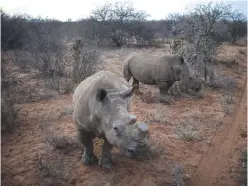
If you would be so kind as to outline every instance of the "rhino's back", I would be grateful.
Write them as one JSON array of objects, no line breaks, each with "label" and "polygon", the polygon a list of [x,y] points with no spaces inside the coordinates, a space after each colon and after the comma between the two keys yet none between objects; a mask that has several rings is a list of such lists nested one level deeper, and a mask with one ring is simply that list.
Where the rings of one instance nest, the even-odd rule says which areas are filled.
[{"label": "rhino's back", "polygon": [[148,84],[156,84],[156,82],[161,81],[167,81],[172,80],[174,75],[173,74],[172,67],[177,59],[174,55],[161,55],[157,56],[152,54],[146,53],[136,53],[131,55],[133,56],[129,58],[129,68],[132,75],[138,80],[143,83]]},{"label": "rhino's back", "polygon": [[87,100],[93,96],[95,94],[96,94],[97,89],[101,88],[106,89],[114,89],[118,91],[122,91],[128,89],[128,85],[126,81],[121,77],[112,72],[104,70],[102,70],[87,78],[78,85],[74,92],[73,97],[73,105],[75,106],[79,101],[82,102],[83,100]]},{"label": "rhino's back", "polygon": [[[118,91],[128,90],[128,83],[121,77],[113,73],[113,72],[102,70],[87,78],[79,84],[77,88],[75,90],[73,96],[73,109],[74,107],[73,118],[75,120],[80,120],[83,125],[87,125],[88,118],[90,117],[92,111],[91,110],[89,106],[90,104],[92,109],[92,105],[97,104],[96,100],[96,96],[97,90],[101,88],[106,90],[110,89]],[[128,102],[131,104],[131,100],[127,99]]]},{"label": "rhino's back", "polygon": [[156,59],[156,64],[154,65],[153,72],[154,79],[158,82],[175,81],[176,72],[174,71],[174,67],[179,65],[181,58],[180,60],[180,56],[176,55],[169,55],[163,54],[165,55],[158,56]]}]

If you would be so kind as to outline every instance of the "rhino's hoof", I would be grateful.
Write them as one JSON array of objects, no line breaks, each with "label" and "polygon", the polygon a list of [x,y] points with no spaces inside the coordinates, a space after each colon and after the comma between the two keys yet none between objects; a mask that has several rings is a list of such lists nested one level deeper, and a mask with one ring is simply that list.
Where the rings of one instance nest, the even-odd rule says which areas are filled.
[{"label": "rhino's hoof", "polygon": [[165,97],[160,97],[159,101],[161,102],[159,103],[169,104],[173,103],[172,102],[169,98]]},{"label": "rhino's hoof", "polygon": [[102,155],[101,157],[100,155],[99,162],[99,166],[107,168],[111,168],[113,163],[112,158],[107,156]]},{"label": "rhino's hoof", "polygon": [[203,92],[197,92],[194,96],[198,99],[200,99],[204,97],[204,96]]},{"label": "rhino's hoof", "polygon": [[136,90],[135,93],[137,95],[143,95],[143,94],[140,90]]},{"label": "rhino's hoof", "polygon": [[93,154],[92,155],[84,154],[82,156],[82,163],[85,165],[91,165],[95,162],[97,161],[97,157]]}]

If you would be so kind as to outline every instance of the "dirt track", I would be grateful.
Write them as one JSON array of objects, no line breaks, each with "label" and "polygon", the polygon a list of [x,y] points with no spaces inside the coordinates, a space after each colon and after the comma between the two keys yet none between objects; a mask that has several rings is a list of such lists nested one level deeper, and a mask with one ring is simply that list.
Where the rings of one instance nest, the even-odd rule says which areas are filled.
[{"label": "dirt track", "polygon": [[209,151],[207,155],[203,157],[193,178],[192,185],[199,186],[209,186],[220,185],[221,179],[221,174],[225,168],[228,164],[236,149],[234,149],[235,145],[237,144],[240,137],[240,132],[241,126],[246,122],[247,104],[247,84],[246,82],[242,96],[239,102],[237,102],[236,111],[233,117],[232,121],[227,128],[223,131],[218,132],[214,138],[214,145]]}]

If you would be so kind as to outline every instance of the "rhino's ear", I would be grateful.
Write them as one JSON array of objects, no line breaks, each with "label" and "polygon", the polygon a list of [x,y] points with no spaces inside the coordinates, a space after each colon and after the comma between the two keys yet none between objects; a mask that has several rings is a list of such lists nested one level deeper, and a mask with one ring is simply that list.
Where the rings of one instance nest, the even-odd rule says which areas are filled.
[{"label": "rhino's ear", "polygon": [[130,88],[129,89],[124,91],[120,93],[120,96],[124,99],[133,95],[133,94],[137,89],[138,85],[135,84],[135,85]]},{"label": "rhino's ear", "polygon": [[96,100],[100,102],[103,102],[104,100],[107,96],[107,91],[106,90],[101,88],[102,89],[98,89],[96,95]]}]

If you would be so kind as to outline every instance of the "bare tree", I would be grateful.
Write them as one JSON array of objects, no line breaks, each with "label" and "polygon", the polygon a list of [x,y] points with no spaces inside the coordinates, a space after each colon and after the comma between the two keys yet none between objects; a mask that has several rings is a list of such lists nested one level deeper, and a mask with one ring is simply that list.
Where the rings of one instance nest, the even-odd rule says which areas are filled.
[{"label": "bare tree", "polygon": [[232,44],[236,44],[237,40],[237,39],[240,35],[241,37],[247,35],[247,31],[246,26],[247,23],[244,15],[237,10],[233,10],[235,11],[230,12],[230,16],[231,22],[230,21],[227,23],[229,31],[231,34],[232,40]]},{"label": "bare tree", "polygon": [[229,16],[231,7],[230,5],[216,4],[210,3],[206,5],[199,5],[187,14],[183,15],[178,14],[170,15],[170,17],[173,21],[173,33],[176,38],[181,40],[179,50],[177,47],[175,53],[179,53],[185,57],[193,66],[196,74],[203,75],[206,83],[207,82],[208,72],[208,66],[213,60],[213,58],[216,53],[218,47],[221,43],[216,40],[213,36],[216,30],[216,26],[219,21]]},{"label": "bare tree", "polygon": [[0,8],[1,18],[1,51],[11,50],[16,49],[23,47],[26,35],[26,28],[28,20],[30,17],[27,15],[23,14],[18,14],[11,16],[7,14],[1,9]]},{"label": "bare tree", "polygon": [[134,8],[130,2],[126,1],[125,2],[117,1],[119,2],[111,3],[107,3],[101,7],[96,9],[97,10],[93,10],[91,14],[91,18],[95,20],[100,24],[106,27],[105,32],[105,37],[107,37],[112,40],[112,41],[115,45],[119,47],[126,43],[128,37],[131,37],[129,33],[130,33],[130,29],[134,28],[132,23],[136,21],[144,21],[148,16],[148,14],[144,11],[139,11]]},{"label": "bare tree", "polygon": [[72,48],[72,54],[74,61],[72,65],[72,73],[71,71],[72,81],[76,83],[77,83],[83,80],[97,71],[99,66],[98,65],[100,61],[99,58],[99,52],[96,47],[92,46],[90,46],[89,42],[88,44],[86,39],[82,40],[76,40]]},{"label": "bare tree", "polygon": [[65,53],[66,48],[66,44],[63,40],[60,30],[59,31],[60,26],[60,22],[54,20],[42,19],[36,20],[30,20],[26,27],[26,31],[25,44],[21,49],[29,53],[31,59],[29,60],[27,65],[41,72],[44,76],[48,76],[53,73],[62,74],[63,63],[66,52]]}]

